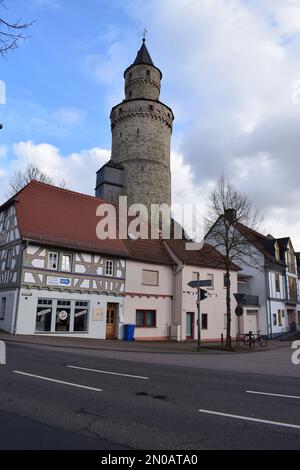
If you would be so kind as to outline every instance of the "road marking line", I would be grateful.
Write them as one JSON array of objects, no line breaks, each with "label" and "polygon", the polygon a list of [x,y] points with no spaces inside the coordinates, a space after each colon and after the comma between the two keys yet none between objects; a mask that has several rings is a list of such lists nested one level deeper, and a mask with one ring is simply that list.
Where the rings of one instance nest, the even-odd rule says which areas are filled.
[{"label": "road marking line", "polygon": [[285,423],[266,420],[261,419],[242,416],[224,413],[207,410],[200,409],[199,412],[202,413],[208,414],[217,415],[230,418],[244,420],[248,421],[255,422],[277,426],[299,429],[300,429],[300,425],[297,425]]},{"label": "road marking line", "polygon": [[125,374],[112,372],[100,370],[98,370],[87,368],[69,365],[66,367],[70,368],[87,371],[105,374],[112,375],[127,377],[132,378],[145,380],[149,380],[149,377],[138,376],[134,375]]},{"label": "road marking line", "polygon": [[271,393],[255,391],[247,390],[246,393],[253,394],[264,395],[278,397],[288,398],[295,399],[300,399],[300,396],[296,396],[280,394]]},{"label": "road marking line", "polygon": [[46,377],[36,375],[23,372],[19,371],[12,371],[15,373],[20,375],[27,376],[43,380],[53,382],[71,386],[75,387],[80,388],[86,389],[94,391],[100,392],[104,391],[102,389],[81,385],[63,381]]}]

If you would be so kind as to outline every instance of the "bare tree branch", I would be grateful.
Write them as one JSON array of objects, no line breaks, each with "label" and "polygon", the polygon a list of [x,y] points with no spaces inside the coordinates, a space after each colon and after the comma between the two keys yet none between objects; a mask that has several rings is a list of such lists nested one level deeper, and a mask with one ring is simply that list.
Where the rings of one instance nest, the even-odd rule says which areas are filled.
[{"label": "bare tree branch", "polygon": [[[12,22],[0,17],[0,56],[5,57],[7,53],[19,47],[19,42],[28,39],[30,36],[24,34],[24,31],[29,29],[33,22],[27,23],[23,23],[20,19]],[[0,0],[0,7],[7,9],[4,0]]]},{"label": "bare tree branch", "polygon": [[[233,263],[239,266],[247,265],[259,269],[263,268],[262,260],[263,256],[257,243],[258,233],[260,218],[257,210],[245,195],[237,191],[229,181],[222,177],[218,182],[215,188],[210,195],[209,206],[209,215],[206,221],[206,241],[211,244],[212,249],[216,249],[223,254],[223,267],[225,264],[226,280],[227,339],[227,345],[229,345],[229,339],[231,335],[231,292],[230,273]],[[251,241],[251,233],[254,237]]]},{"label": "bare tree branch", "polygon": [[11,197],[13,196],[22,189],[28,184],[32,181],[36,181],[47,184],[52,185],[56,185],[63,189],[66,189],[66,183],[63,179],[59,184],[55,184],[55,181],[45,173],[40,170],[35,164],[28,164],[24,172],[18,170],[14,175],[9,184],[8,196]]}]

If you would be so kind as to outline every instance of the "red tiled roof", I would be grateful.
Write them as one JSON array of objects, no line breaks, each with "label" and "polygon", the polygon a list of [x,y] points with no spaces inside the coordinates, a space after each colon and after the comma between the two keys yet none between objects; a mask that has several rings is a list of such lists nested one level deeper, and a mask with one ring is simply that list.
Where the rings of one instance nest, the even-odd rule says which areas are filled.
[{"label": "red tiled roof", "polygon": [[15,203],[20,233],[23,239],[28,239],[44,243],[76,249],[87,250],[127,257],[129,255],[123,240],[99,240],[96,234],[96,227],[99,220],[96,216],[96,209],[102,201],[93,197],[41,183],[33,181],[12,199]]},{"label": "red tiled roof", "polygon": [[[183,262],[189,265],[193,265],[218,269],[224,269],[224,258],[215,248],[210,245],[205,243],[202,249],[193,251],[185,249],[186,240],[166,240],[166,243],[176,256]],[[231,270],[241,270],[238,266],[231,262]]]},{"label": "red tiled roof", "polygon": [[156,263],[159,264],[174,265],[174,262],[168,253],[161,240],[150,240],[152,239],[145,240],[140,239],[136,240],[126,240],[125,243],[126,247],[130,253],[130,257],[136,260]]}]

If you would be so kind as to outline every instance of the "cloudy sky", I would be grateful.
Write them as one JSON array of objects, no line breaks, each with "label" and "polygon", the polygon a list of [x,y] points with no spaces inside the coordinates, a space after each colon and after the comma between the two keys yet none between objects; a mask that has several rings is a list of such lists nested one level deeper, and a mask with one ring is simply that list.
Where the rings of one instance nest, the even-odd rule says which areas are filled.
[{"label": "cloudy sky", "polygon": [[291,236],[296,250],[300,249],[300,0],[84,0],[6,0],[8,10],[3,11],[7,19],[37,20],[31,28],[31,38],[5,60],[1,60],[0,77],[7,85],[7,104],[0,106],[0,121],[5,125],[0,134],[0,201],[6,198],[8,182],[15,170],[24,168],[28,162],[36,162],[40,168],[59,180],[65,179],[71,189],[93,194],[96,170],[109,158],[111,141],[109,115],[111,107],[123,99],[123,70],[134,61],[144,27],[149,31],[147,45],[154,62],[164,73],[161,100],[173,108],[176,117],[172,142],[173,199],[176,203],[200,201],[204,206],[208,192],[221,174],[227,175],[238,189],[246,193],[264,215],[263,230],[277,236]]}]

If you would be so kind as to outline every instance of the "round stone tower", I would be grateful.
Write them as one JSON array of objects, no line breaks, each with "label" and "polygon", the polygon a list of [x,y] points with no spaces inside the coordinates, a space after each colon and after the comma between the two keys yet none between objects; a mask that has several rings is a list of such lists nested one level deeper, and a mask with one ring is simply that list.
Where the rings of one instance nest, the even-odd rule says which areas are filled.
[{"label": "round stone tower", "polygon": [[126,69],[124,74],[125,80],[125,100],[113,108],[111,113],[112,141],[112,149],[111,162],[119,168],[123,168],[123,187],[118,193],[127,196],[129,205],[136,203],[145,204],[149,209],[151,204],[171,203],[170,145],[171,136],[174,117],[172,110],[167,106],[159,101],[162,73],[153,63],[143,38],[143,43],[133,64]]}]

